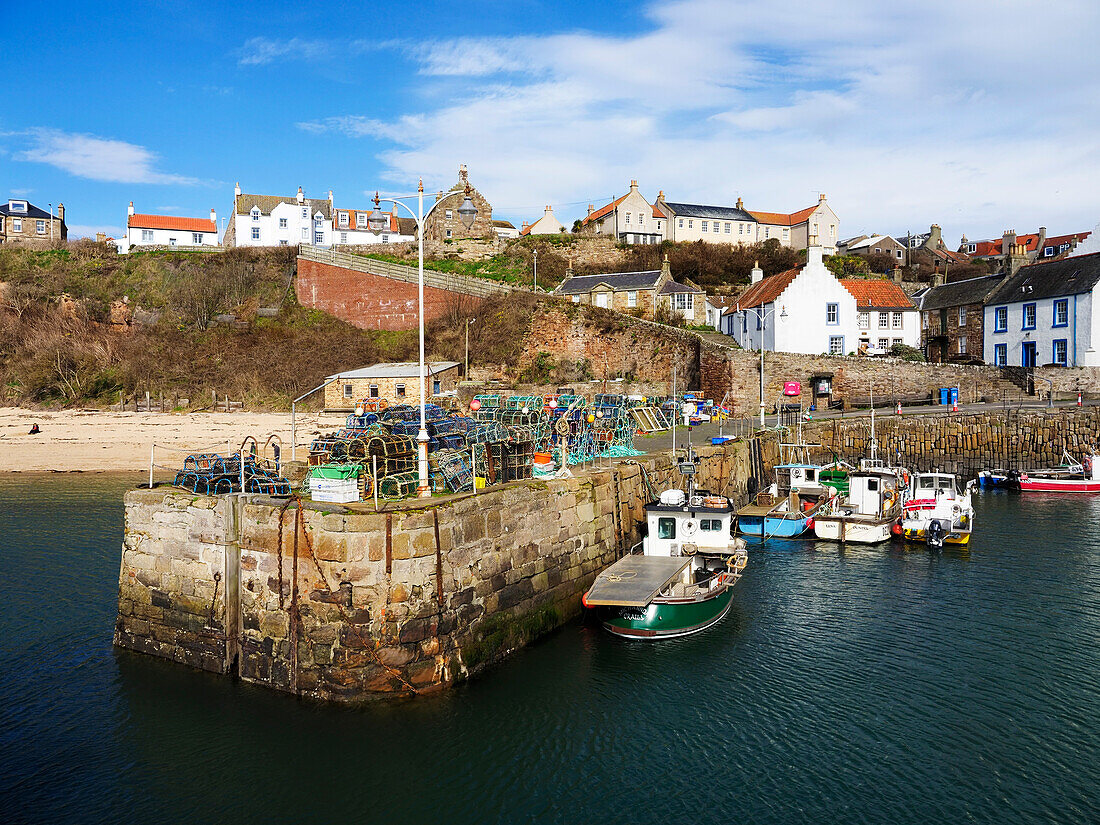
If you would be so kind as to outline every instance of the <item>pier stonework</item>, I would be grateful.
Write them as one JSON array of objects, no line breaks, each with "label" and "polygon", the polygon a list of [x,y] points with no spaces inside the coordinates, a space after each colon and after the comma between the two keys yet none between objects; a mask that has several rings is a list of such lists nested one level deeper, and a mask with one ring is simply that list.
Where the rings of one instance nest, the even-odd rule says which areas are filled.
[{"label": "pier stonework", "polygon": [[[115,643],[120,646],[309,697],[342,702],[426,692],[460,681],[579,614],[581,596],[598,572],[639,542],[645,503],[670,482],[675,471],[669,457],[658,457],[558,480],[520,482],[483,493],[436,502],[425,509],[400,509],[384,512],[326,504],[289,504],[257,496],[203,497],[164,487],[128,491]],[[748,451],[743,443],[701,450],[699,484],[716,491],[739,496],[748,475]]]}]

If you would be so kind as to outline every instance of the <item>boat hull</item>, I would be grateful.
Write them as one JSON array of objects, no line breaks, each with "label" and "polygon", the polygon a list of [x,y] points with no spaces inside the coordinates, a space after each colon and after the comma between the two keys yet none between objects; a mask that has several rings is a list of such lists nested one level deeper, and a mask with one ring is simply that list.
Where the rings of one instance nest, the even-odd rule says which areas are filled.
[{"label": "boat hull", "polygon": [[674,638],[700,632],[721,620],[728,612],[732,603],[732,587],[724,587],[712,597],[704,600],[655,600],[644,608],[624,608],[610,607],[598,608],[604,628],[612,633],[627,638],[647,640]]},{"label": "boat hull", "polygon": [[1052,492],[1065,493],[1095,493],[1100,492],[1100,480],[1084,479],[1058,479],[1021,476],[1019,483],[1020,491]]},{"label": "boat hull", "polygon": [[869,522],[860,520],[825,517],[818,516],[814,522],[814,533],[818,539],[849,543],[877,544],[889,540],[892,521]]},{"label": "boat hull", "polygon": [[[927,533],[923,528],[903,527],[902,536],[907,541],[921,543],[927,543]],[[968,532],[954,531],[946,534],[943,539],[945,544],[960,545],[968,545],[972,533]]]},{"label": "boat hull", "polygon": [[748,536],[764,538],[795,538],[803,535],[809,529],[809,517],[790,518],[747,516],[739,516],[737,524],[739,532]]}]

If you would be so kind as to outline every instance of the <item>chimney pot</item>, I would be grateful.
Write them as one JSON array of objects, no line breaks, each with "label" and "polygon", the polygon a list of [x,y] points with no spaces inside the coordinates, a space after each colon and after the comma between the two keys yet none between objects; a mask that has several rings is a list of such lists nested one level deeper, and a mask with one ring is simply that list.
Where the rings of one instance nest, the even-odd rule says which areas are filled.
[{"label": "chimney pot", "polygon": [[760,267],[758,261],[756,261],[753,268],[751,272],[751,281],[753,284],[757,283],[762,280],[763,276],[763,271]]},{"label": "chimney pot", "polygon": [[235,191],[234,189],[235,196],[239,197],[242,193],[239,181],[237,181],[235,187]]},{"label": "chimney pot", "polygon": [[594,211],[594,205],[590,203],[587,207],[587,211],[588,215],[591,215]]},{"label": "chimney pot", "polygon": [[820,193],[819,196],[819,203],[822,203],[826,201],[826,194],[824,193]]},{"label": "chimney pot", "polygon": [[132,216],[133,215],[135,214],[135,210],[133,201],[132,200],[129,202],[128,211],[128,215]]},{"label": "chimney pot", "polygon": [[215,209],[211,208],[210,213],[210,221],[215,224],[215,229],[217,222],[217,218]]},{"label": "chimney pot", "polygon": [[736,207],[739,209],[743,209],[743,201],[741,197],[737,197]]}]

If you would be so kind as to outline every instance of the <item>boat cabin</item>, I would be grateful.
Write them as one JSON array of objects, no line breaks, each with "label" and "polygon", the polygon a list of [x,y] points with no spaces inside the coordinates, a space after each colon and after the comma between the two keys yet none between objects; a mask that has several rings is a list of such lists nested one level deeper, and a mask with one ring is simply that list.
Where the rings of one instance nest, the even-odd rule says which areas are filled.
[{"label": "boat cabin", "polygon": [[955,498],[960,496],[961,492],[958,487],[956,478],[953,474],[928,472],[930,473],[915,473],[912,480],[911,497],[915,499],[924,499],[940,497]]},{"label": "boat cabin", "polygon": [[816,495],[822,495],[827,491],[819,476],[821,466],[805,463],[788,463],[774,466],[779,484],[778,489],[783,492],[792,491],[805,494]]},{"label": "boat cabin", "polygon": [[899,496],[897,476],[890,470],[862,470],[854,472],[849,476],[849,491],[844,503],[845,509],[851,509],[854,513],[862,515],[878,516],[893,506]]},{"label": "boat cabin", "polygon": [[735,552],[735,543],[732,539],[732,520],[734,512],[729,500],[723,496],[712,496],[701,490],[689,498],[682,490],[668,490],[662,493],[659,500],[645,505],[647,518],[646,555],[670,556],[693,555],[697,553],[712,554],[730,554]]}]

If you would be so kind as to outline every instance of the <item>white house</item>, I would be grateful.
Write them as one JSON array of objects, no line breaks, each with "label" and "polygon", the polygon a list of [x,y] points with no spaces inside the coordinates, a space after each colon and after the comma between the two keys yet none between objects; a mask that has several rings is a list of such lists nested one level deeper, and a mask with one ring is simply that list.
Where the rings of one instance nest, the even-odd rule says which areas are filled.
[{"label": "white house", "polygon": [[844,279],[839,282],[855,297],[857,306],[858,351],[868,354],[885,354],[893,345],[902,344],[916,348],[920,348],[921,340],[920,312],[896,282],[879,278],[861,279]]},{"label": "white house", "polygon": [[382,230],[375,232],[368,228],[368,217],[373,210],[333,209],[330,240],[331,245],[366,245],[411,242],[416,240],[416,221],[411,218],[400,218],[395,205],[392,212],[384,212],[387,222]]},{"label": "white house", "polygon": [[529,224],[524,222],[520,231],[520,235],[557,235],[565,231],[565,226],[554,216],[551,206],[545,206],[544,215],[533,223]]},{"label": "white house", "polygon": [[300,186],[294,199],[275,196],[242,194],[239,183],[235,186],[234,205],[223,240],[224,246],[282,246],[304,244],[327,246],[332,242],[332,191],[327,199],[306,199]]},{"label": "white house", "polygon": [[753,268],[752,285],[738,299],[735,311],[724,314],[722,331],[737,339],[743,348],[797,353],[842,355],[857,350],[859,336],[856,298],[823,264],[823,248],[811,239],[806,264],[765,278],[759,267]]},{"label": "white house", "polygon": [[678,242],[685,242],[702,240],[711,243],[752,243],[756,241],[757,229],[757,220],[743,208],[743,201],[739,197],[735,207],[714,206],[667,201],[660,191],[654,209],[667,217],[666,239]]},{"label": "white house", "polygon": [[1098,309],[1097,285],[1100,281],[1100,252],[1087,255],[1033,264],[1021,268],[990,293],[984,309],[984,356],[986,361],[997,366],[1038,366],[1050,364],[1065,366],[1100,366],[1100,313]]},{"label": "white house", "polygon": [[128,207],[127,229],[124,237],[115,242],[119,252],[126,253],[135,248],[146,246],[185,247],[215,247],[219,245],[216,211],[211,209],[209,219],[147,214],[137,214],[132,200]]},{"label": "white house", "polygon": [[500,219],[493,219],[492,224],[493,232],[496,238],[501,239],[514,239],[520,237],[520,230],[515,227],[511,222]]},{"label": "white house", "polygon": [[628,193],[597,209],[590,203],[588,207],[588,213],[581,221],[581,228],[584,233],[609,236],[620,242],[631,244],[658,244],[665,239],[667,217],[651,204],[640,194],[637,180],[631,180]]}]

